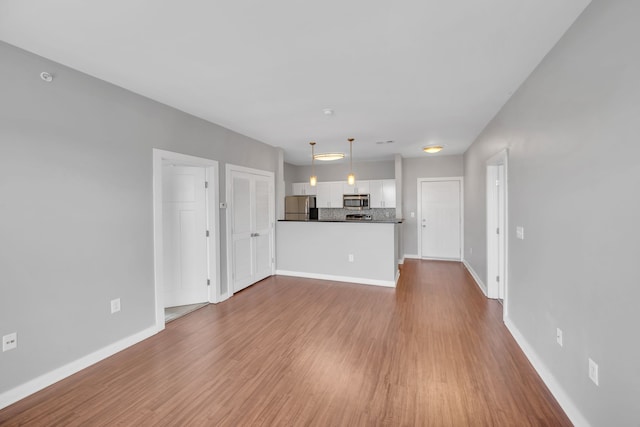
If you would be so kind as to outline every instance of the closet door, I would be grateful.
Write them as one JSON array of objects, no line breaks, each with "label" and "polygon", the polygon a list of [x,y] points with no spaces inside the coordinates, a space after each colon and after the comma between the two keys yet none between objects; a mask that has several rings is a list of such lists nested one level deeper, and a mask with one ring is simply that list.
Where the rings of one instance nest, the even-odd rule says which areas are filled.
[{"label": "closet door", "polygon": [[230,210],[232,243],[231,249],[232,291],[237,292],[258,281],[273,274],[273,181],[272,177],[240,171],[231,171],[231,203]]}]

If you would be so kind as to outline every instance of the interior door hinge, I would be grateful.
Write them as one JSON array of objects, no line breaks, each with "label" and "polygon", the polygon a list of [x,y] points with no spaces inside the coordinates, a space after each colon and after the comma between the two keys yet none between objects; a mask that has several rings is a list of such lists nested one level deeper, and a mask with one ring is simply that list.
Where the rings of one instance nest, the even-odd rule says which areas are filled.
[{"label": "interior door hinge", "polygon": [[205,188],[208,188],[208,181],[205,181],[204,184],[205,184]]},{"label": "interior door hinge", "polygon": [[207,286],[210,286],[210,279],[207,279]]},{"label": "interior door hinge", "polygon": [[499,282],[500,280],[500,276],[496,276],[496,282]]},{"label": "interior door hinge", "polygon": [[496,184],[494,185],[499,186],[500,185],[500,181],[498,180],[496,180]]},{"label": "interior door hinge", "polygon": [[499,228],[496,228],[496,234],[499,234]]},{"label": "interior door hinge", "polygon": [[209,237],[210,235],[210,234],[209,230],[206,230],[206,237]]}]

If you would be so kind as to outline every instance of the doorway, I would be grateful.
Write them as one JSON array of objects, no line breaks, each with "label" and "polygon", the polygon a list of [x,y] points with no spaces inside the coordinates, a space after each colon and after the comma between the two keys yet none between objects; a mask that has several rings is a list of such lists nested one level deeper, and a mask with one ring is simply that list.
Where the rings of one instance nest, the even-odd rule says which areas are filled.
[{"label": "doorway", "polygon": [[218,165],[217,161],[167,151],[153,149],[154,250],[156,313],[156,328],[162,331],[166,322],[208,304],[220,301],[219,256],[220,240],[218,206]]},{"label": "doorway", "polygon": [[503,150],[490,158],[486,165],[486,173],[487,181],[486,185],[487,215],[487,277],[488,297],[505,302],[507,293],[507,248],[508,240],[507,235],[508,231],[507,176],[507,151]]},{"label": "doorway", "polygon": [[453,177],[451,178],[435,178],[431,179],[423,178],[418,178],[418,242],[419,256],[426,259],[461,260],[463,241],[463,231],[462,187],[463,177]]},{"label": "doorway", "polygon": [[274,173],[232,165],[227,165],[226,175],[228,207],[227,211],[228,261],[228,281],[231,285],[230,292],[235,293],[273,274],[275,266],[274,247],[275,210],[274,205]]}]

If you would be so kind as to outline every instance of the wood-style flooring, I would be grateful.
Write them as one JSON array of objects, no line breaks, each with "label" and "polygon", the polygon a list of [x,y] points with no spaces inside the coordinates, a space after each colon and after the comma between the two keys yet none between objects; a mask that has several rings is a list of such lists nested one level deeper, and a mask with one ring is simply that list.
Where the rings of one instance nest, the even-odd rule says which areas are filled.
[{"label": "wood-style flooring", "polygon": [[166,330],[13,405],[0,411],[0,424],[38,426],[116,426],[143,425],[174,426],[566,426],[572,425],[503,325],[501,305],[484,297],[460,263],[406,260],[397,289],[279,276],[268,278],[220,304],[207,306],[168,324]]}]

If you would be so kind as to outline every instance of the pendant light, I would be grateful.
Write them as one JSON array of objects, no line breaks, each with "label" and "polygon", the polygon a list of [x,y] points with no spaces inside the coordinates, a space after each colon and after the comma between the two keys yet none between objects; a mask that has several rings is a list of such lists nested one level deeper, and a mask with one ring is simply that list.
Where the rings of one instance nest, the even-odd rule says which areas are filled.
[{"label": "pendant light", "polygon": [[315,187],[317,183],[317,176],[315,175],[314,168],[314,159],[315,161],[314,152],[314,147],[316,143],[317,142],[310,142],[312,154],[311,173],[310,179],[309,180],[310,186]]},{"label": "pendant light", "polygon": [[348,140],[350,144],[350,172],[347,178],[347,183],[352,186],[355,185],[355,176],[353,172],[352,161],[353,158],[352,153],[352,144],[354,140],[354,138],[349,138]]}]

